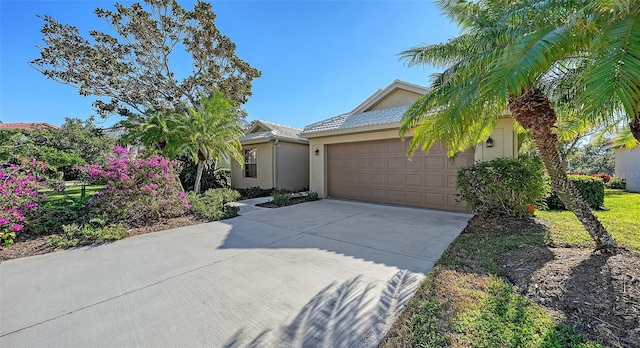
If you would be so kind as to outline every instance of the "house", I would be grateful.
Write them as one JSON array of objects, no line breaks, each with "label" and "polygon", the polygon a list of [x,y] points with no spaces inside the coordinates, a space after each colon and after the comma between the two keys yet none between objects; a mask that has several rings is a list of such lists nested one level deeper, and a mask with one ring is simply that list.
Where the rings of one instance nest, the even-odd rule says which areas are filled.
[{"label": "house", "polygon": [[640,192],[640,145],[632,149],[615,149],[615,176],[626,179],[626,190],[632,192]]},{"label": "house", "polygon": [[57,126],[42,122],[36,123],[10,123],[0,124],[0,130],[24,130],[28,131],[46,128],[59,129]]},{"label": "house", "polygon": [[231,165],[231,185],[235,188],[245,188],[257,186],[264,188],[270,188],[274,187],[295,190],[305,189],[309,187],[309,159],[308,140],[300,136],[302,130],[295,128],[260,120],[252,123],[243,137],[239,139],[242,146],[242,151],[244,158],[244,167],[234,161]]},{"label": "house", "polygon": [[507,116],[499,121],[490,137],[491,141],[484,142],[458,155],[454,163],[449,160],[442,145],[437,144],[427,153],[418,150],[410,160],[406,157],[408,140],[402,141],[399,136],[400,120],[407,108],[428,91],[425,87],[397,80],[383,89],[379,90],[351,111],[307,126],[301,135],[309,139],[310,163],[310,190],[317,191],[322,198],[340,198],[447,210],[464,211],[466,206],[456,204],[456,172],[459,167],[500,157],[512,157],[517,154],[518,143],[511,118]]}]

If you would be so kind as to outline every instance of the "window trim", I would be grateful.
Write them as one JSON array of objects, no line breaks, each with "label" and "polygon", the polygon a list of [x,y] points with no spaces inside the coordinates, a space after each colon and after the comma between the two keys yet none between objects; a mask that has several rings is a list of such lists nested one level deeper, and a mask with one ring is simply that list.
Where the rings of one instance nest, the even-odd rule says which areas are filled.
[{"label": "window trim", "polygon": [[[258,149],[254,147],[255,148],[247,148],[243,149],[244,164],[243,173],[243,178],[250,179],[257,179],[258,177]],[[254,165],[255,165],[255,176],[247,176],[247,164]],[[247,152],[251,152],[249,151],[255,151],[255,161],[253,162],[247,162]]]}]

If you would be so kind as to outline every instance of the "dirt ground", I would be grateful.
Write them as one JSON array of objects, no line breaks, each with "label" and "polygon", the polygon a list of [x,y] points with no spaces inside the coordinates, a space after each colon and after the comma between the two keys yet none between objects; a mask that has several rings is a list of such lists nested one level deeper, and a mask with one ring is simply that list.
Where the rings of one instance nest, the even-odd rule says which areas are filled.
[{"label": "dirt ground", "polygon": [[[35,236],[27,234],[20,234],[13,245],[9,247],[0,246],[0,262],[7,260],[30,256],[39,255],[57,251],[54,247],[48,245],[48,241],[51,235],[39,236]],[[151,225],[133,228],[128,230],[128,236],[133,236],[175,228],[208,222],[205,220],[194,217],[196,216],[188,215],[180,217],[165,220]]]},{"label": "dirt ground", "polygon": [[[289,205],[299,204],[302,203],[307,202],[307,198],[305,197],[293,197]],[[267,208],[277,208],[281,207],[277,205],[272,202],[266,202],[264,203],[256,204],[256,206]]]}]

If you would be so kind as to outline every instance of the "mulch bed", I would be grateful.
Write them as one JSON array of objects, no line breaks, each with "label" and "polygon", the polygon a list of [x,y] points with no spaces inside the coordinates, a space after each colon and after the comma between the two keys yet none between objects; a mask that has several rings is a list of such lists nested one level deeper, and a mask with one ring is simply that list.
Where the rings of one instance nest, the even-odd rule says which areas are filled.
[{"label": "mulch bed", "polygon": [[[58,250],[53,247],[48,245],[48,241],[51,235],[41,236],[25,234],[23,233],[16,238],[15,244],[9,247],[0,246],[0,262],[7,260],[49,253]],[[151,225],[132,228],[127,231],[129,237],[149,233],[161,231],[174,228],[199,224],[208,222],[208,220],[198,218],[192,215],[187,215],[181,217],[173,218],[164,220]]]},{"label": "mulch bed", "polygon": [[[502,276],[509,280],[522,295],[540,305],[559,322],[563,322],[588,335],[593,339],[600,340],[608,346],[640,347],[640,256],[621,249],[615,254],[595,252],[591,249],[550,247],[539,245],[528,245],[500,255],[498,261]],[[529,220],[515,221],[503,218],[485,219],[473,217],[463,233],[490,234],[494,231],[514,231],[541,230],[546,228],[540,220]]]},{"label": "mulch bed", "polygon": [[[290,202],[291,203],[286,206],[293,205],[307,202],[307,197],[293,197]],[[266,202],[264,203],[257,204],[255,205],[259,207],[270,208],[278,208],[282,207],[277,205],[272,202]]]}]

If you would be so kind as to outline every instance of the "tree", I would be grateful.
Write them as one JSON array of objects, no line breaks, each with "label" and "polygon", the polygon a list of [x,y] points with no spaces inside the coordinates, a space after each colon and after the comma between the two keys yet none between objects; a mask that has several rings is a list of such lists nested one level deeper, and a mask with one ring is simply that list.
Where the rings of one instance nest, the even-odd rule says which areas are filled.
[{"label": "tree", "polygon": [[[530,133],[552,182],[553,187],[567,207],[578,217],[595,242],[598,249],[615,250],[616,243],[569,181],[557,148],[558,138],[554,130],[557,122],[557,116],[551,100],[544,94],[544,88],[568,75],[564,65],[556,64],[546,70],[537,72],[529,67],[537,63],[512,55],[513,46],[527,43],[530,50],[542,49],[535,45],[541,34],[536,32],[537,29],[559,23],[566,14],[561,11],[540,16],[536,8],[521,7],[521,2],[501,0],[455,1],[440,0],[436,3],[444,13],[462,27],[463,34],[444,43],[418,46],[405,51],[400,54],[410,65],[431,64],[445,68],[444,72],[433,75],[430,92],[417,100],[406,112],[401,123],[401,135],[406,136],[411,130],[413,137],[409,143],[409,156],[419,147],[427,151],[436,141],[443,140],[451,157],[485,140],[507,108],[515,120]],[[526,81],[519,77],[527,71],[531,74]]]},{"label": "tree", "polygon": [[[597,120],[608,119],[622,114],[626,119],[634,137],[640,141],[640,15],[640,0],[563,0],[557,1],[535,0],[526,0],[515,3],[514,12],[535,8],[539,16],[545,17],[552,16],[558,19],[547,23],[542,22],[526,37],[520,37],[507,54],[518,57],[519,65],[526,65],[512,71],[513,78],[518,79],[521,83],[530,84],[537,75],[554,68],[558,61],[570,60],[576,65],[582,66],[579,77],[576,81],[574,107],[583,112],[583,117]],[[559,12],[565,16],[556,17]]]},{"label": "tree", "polygon": [[232,158],[242,165],[243,161],[242,148],[239,139],[243,134],[243,128],[238,116],[239,110],[230,99],[226,98],[221,91],[215,91],[211,97],[207,98],[203,96],[199,107],[189,107],[187,113],[177,115],[181,119],[179,132],[182,136],[177,138],[177,147],[185,151],[193,157],[194,161],[198,165],[195,182],[194,191],[200,194],[202,173],[206,164],[211,163],[215,164],[224,160],[229,162]]},{"label": "tree", "polygon": [[[98,113],[105,117],[114,114],[128,116],[133,113],[144,114],[146,110],[173,111],[188,105],[199,106],[201,94],[210,95],[216,90],[220,90],[238,106],[246,102],[251,93],[252,80],[260,76],[260,72],[235,55],[236,46],[228,37],[221,34],[214,24],[216,16],[210,3],[198,1],[191,11],[184,10],[175,0],[144,0],[145,6],[136,2],[129,6],[116,3],[114,11],[97,8],[95,14],[106,21],[117,35],[96,31],[89,31],[89,38],[84,38],[76,27],[58,22],[50,16],[43,16],[44,24],[41,30],[44,36],[44,46],[40,46],[40,56],[29,63],[48,78],[77,88],[81,95],[100,97],[94,103]],[[192,59],[190,75],[180,79],[169,63],[174,54],[186,54]]]},{"label": "tree", "polygon": [[180,138],[184,136],[179,133],[181,123],[183,120],[174,113],[152,112],[147,118],[139,116],[130,116],[129,118],[118,123],[118,127],[123,127],[125,131],[119,141],[129,145],[144,145],[148,154],[159,153],[165,157],[173,160],[179,156],[181,151],[180,147],[182,142]]}]

